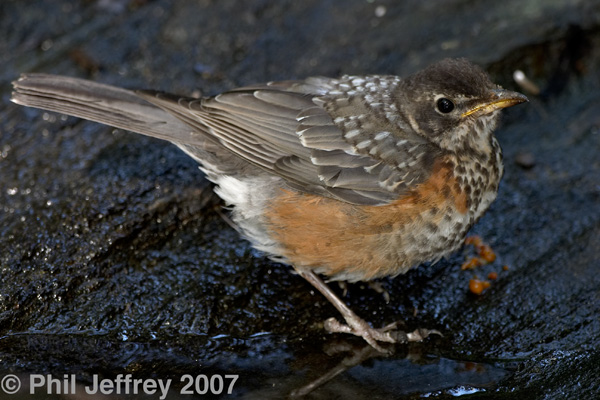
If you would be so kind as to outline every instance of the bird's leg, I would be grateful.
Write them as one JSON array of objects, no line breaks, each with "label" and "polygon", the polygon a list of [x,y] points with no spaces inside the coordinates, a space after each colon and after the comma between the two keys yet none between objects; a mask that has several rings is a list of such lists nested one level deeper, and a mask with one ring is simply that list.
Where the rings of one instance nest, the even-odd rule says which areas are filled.
[{"label": "bird's leg", "polygon": [[347,326],[339,322],[334,318],[330,318],[325,321],[325,329],[331,332],[335,332],[348,333],[360,336],[378,351],[385,353],[389,353],[377,343],[377,341],[391,343],[415,341],[420,341],[424,339],[431,333],[438,333],[440,332],[420,329],[408,334],[404,332],[396,330],[397,324],[393,323],[379,329],[372,328],[368,323],[357,315],[329,288],[325,282],[316,275],[313,271],[307,270],[303,270],[296,268],[297,272],[325,296],[343,316],[347,324]]}]

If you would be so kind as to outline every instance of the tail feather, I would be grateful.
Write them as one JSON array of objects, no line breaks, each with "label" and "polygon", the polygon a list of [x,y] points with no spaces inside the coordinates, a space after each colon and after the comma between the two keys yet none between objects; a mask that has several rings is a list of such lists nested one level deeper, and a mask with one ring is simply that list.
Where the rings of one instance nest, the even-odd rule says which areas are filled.
[{"label": "tail feather", "polygon": [[68,77],[45,74],[23,74],[13,85],[12,101],[21,105],[44,109],[82,118],[176,143],[200,144],[198,138],[191,140],[192,134],[192,128],[164,110],[144,100],[133,91],[91,81]]},{"label": "tail feather", "polygon": [[177,105],[179,97],[162,93],[158,98],[157,93],[148,91],[134,91],[86,80],[62,76],[32,73],[22,75],[13,85],[12,101],[20,105],[44,109],[82,118],[172,142],[201,164],[210,179],[215,181],[217,174],[236,175],[250,170],[256,174],[256,167],[234,154],[220,143],[199,120],[192,120],[188,114],[177,112],[177,107],[168,107],[160,101],[169,100]]}]

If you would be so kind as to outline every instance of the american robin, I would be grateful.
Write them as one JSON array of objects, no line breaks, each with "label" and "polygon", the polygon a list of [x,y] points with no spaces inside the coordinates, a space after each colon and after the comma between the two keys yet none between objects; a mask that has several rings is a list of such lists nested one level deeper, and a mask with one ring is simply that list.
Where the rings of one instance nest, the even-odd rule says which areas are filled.
[{"label": "american robin", "polygon": [[190,98],[150,91],[132,91],[79,79],[41,74],[24,74],[14,85],[12,102],[80,117],[173,142],[199,163],[221,198],[234,207],[231,217],[254,247],[270,255],[273,259],[290,265],[326,297],[344,317],[346,325],[332,318],[326,321],[327,330],[356,334],[381,351],[379,341],[393,343],[405,338],[392,324],[380,329],[373,328],[342,302],[318,275],[334,280],[359,281],[400,274],[424,261],[435,261],[460,247],[467,232],[495,199],[503,170],[501,149],[493,133],[499,118],[499,110],[528,100],[524,95],[495,86],[483,70],[463,59],[445,59],[405,79],[395,76],[344,76],[340,78],[311,77],[304,80],[275,82],[236,89],[210,98]]}]

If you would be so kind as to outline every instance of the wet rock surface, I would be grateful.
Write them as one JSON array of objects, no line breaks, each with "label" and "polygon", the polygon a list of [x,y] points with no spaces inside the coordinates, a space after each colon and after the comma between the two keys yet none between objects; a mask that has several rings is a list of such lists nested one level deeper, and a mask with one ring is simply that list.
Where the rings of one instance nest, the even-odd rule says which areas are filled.
[{"label": "wet rock surface", "polygon": [[[234,1],[127,1],[59,2],[0,2],[0,285],[0,375],[14,374],[25,380],[32,374],[75,374],[80,385],[90,384],[94,375],[109,379],[128,372],[139,378],[172,378],[171,397],[178,398],[182,375],[239,374],[231,398],[283,398],[311,391],[306,398],[444,398],[471,393],[470,398],[595,398],[600,392],[600,116],[600,4],[593,1],[467,2],[306,1],[302,2]],[[444,334],[413,345],[397,345],[393,356],[376,355],[359,339],[323,333],[320,323],[337,312],[299,277],[255,251],[220,217],[220,203],[194,162],[170,144],[72,118],[10,104],[10,82],[22,72],[46,72],[78,76],[131,88],[154,88],[182,94],[214,94],[244,84],[317,75],[377,73],[407,74],[443,57],[466,57],[484,66],[503,87],[519,90],[511,75],[519,68],[541,89],[526,105],[507,110],[497,135],[504,150],[506,173],[496,202],[473,230],[496,251],[496,261],[474,270],[462,271],[459,266],[474,254],[469,246],[445,260],[381,282],[391,301],[363,284],[349,285],[344,301],[376,326],[402,319],[405,329],[436,328]],[[479,297],[469,292],[468,284],[475,274],[484,281],[492,271],[499,275]]]}]

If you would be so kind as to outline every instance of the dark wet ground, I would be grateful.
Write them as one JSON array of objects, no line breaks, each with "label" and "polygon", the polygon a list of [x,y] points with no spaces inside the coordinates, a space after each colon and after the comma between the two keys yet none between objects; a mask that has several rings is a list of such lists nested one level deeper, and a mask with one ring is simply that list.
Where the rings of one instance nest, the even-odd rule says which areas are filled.
[{"label": "dark wet ground", "polygon": [[[44,1],[30,2],[3,0],[0,4],[0,328],[0,376],[15,374],[25,382],[18,398],[27,398],[30,374],[76,375],[78,395],[94,378],[109,379],[128,373],[137,378],[174,379],[169,398],[195,398],[179,394],[184,376],[239,374],[230,398],[275,399],[302,392],[311,382],[326,381],[306,398],[319,399],[443,399],[466,394],[470,398],[589,399],[600,395],[600,3],[592,1],[453,1],[437,2],[345,1]],[[469,248],[433,266],[423,266],[393,280],[381,281],[392,301],[360,284],[350,285],[345,301],[377,326],[401,319],[409,330],[420,326],[439,329],[445,335],[416,344],[397,346],[394,356],[374,356],[360,339],[324,334],[319,323],[336,314],[334,309],[303,280],[250,248],[219,216],[219,204],[194,162],[170,144],[75,119],[19,107],[9,103],[10,83],[20,72],[37,71],[79,76],[127,87],[155,88],[185,94],[212,94],[241,85],[270,80],[350,73],[409,73],[445,56],[464,56],[486,67],[496,82],[515,90],[512,72],[521,68],[543,91],[528,104],[507,111],[498,136],[505,153],[506,173],[497,201],[473,230],[495,249],[498,260],[473,272],[459,269],[472,252]],[[469,293],[468,283],[475,273],[483,279],[493,270],[499,276],[480,297]]]}]

